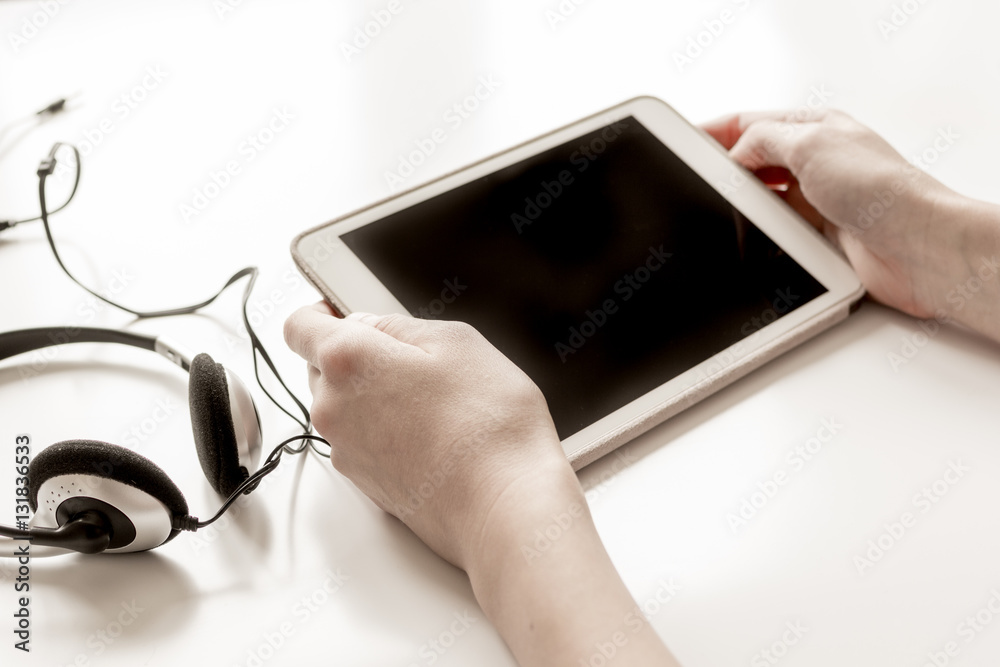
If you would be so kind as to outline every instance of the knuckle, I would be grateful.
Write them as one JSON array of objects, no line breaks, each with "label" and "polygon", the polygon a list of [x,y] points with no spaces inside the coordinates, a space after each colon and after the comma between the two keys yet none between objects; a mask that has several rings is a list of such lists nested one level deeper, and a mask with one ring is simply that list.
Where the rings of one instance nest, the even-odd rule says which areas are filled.
[{"label": "knuckle", "polygon": [[397,313],[391,313],[381,317],[375,325],[376,329],[385,333],[390,333],[399,329],[399,327],[404,326],[413,318]]},{"label": "knuckle", "polygon": [[[315,400],[310,409],[310,419],[317,432],[329,441],[329,434],[334,433],[334,422],[333,411],[326,405]],[[334,447],[331,451],[335,451]]]},{"label": "knuckle", "polygon": [[824,120],[831,124],[845,124],[854,125],[858,123],[850,114],[840,109],[829,109],[827,115],[827,116]]},{"label": "knuckle", "polygon": [[356,368],[358,353],[358,346],[352,335],[339,333],[335,335],[329,335],[317,344],[317,358],[319,370],[327,381],[335,381],[340,378],[350,375]]},{"label": "knuckle", "polygon": [[456,321],[447,321],[445,322],[439,322],[432,330],[431,335],[442,345],[462,349],[467,349],[476,344],[482,337],[480,333],[472,326],[464,322]]},{"label": "knuckle", "polygon": [[447,323],[447,325],[452,335],[456,338],[466,340],[477,337],[481,334],[471,325],[462,321],[452,321]]},{"label": "knuckle", "polygon": [[463,322],[454,320],[445,320],[423,319],[417,318],[412,321],[411,329],[412,337],[436,341],[448,341],[456,339],[464,334],[460,333],[465,329],[470,326]]},{"label": "knuckle", "polygon": [[828,131],[819,124],[802,125],[793,141],[789,142],[787,155],[788,167],[795,174],[801,173],[808,161],[820,151],[828,137]]}]

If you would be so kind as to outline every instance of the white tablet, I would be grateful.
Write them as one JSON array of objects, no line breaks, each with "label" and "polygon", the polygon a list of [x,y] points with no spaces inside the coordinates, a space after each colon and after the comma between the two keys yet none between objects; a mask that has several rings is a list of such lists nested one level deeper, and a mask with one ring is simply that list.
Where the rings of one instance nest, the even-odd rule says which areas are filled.
[{"label": "white tablet", "polygon": [[863,287],[845,260],[811,227],[774,194],[729,159],[724,150],[661,101],[647,97],[634,99],[297,236],[291,247],[297,266],[339,312],[365,311],[469,322],[535,381],[545,396],[567,455],[577,469],[846,316],[863,294]]}]

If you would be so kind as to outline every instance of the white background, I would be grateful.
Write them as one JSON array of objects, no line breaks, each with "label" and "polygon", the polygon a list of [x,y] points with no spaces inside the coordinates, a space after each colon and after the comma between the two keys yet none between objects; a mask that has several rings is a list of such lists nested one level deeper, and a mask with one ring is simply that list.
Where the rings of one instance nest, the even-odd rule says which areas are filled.
[{"label": "white background", "polygon": [[[924,154],[942,131],[958,135],[926,168],[968,195],[996,199],[1000,65],[995,36],[1000,7],[984,0],[912,0],[887,34],[894,4],[885,0],[676,2],[588,0],[557,22],[558,1],[470,3],[404,0],[389,24],[349,59],[343,48],[386,2],[245,1],[225,12],[223,2],[71,2],[0,2],[0,126],[74,92],[73,109],[39,126],[9,132],[0,146],[0,217],[27,215],[37,210],[35,168],[55,140],[73,141],[86,151],[80,194],[58,221],[89,259],[94,283],[137,308],[176,305],[205,297],[244,264],[264,269],[250,309],[265,341],[299,393],[306,394],[303,367],[280,343],[283,318],[318,296],[295,272],[286,247],[295,233],[390,194],[385,174],[438,126],[448,137],[405,183],[413,185],[640,93],[661,97],[695,122],[736,110],[802,107],[819,92],[880,132],[908,158]],[[1000,617],[971,634],[964,625],[1000,588],[1000,449],[996,422],[1000,353],[995,345],[950,327],[929,337],[909,318],[868,303],[852,319],[579,473],[611,556],[639,602],[650,602],[665,581],[681,587],[669,604],[649,603],[653,624],[685,666],[757,665],[791,622],[809,628],[779,661],[781,665],[921,665],[952,640],[960,651],[948,664],[994,666],[1000,656]],[[13,650],[14,569],[0,562],[0,653],[5,664],[179,665],[276,665],[512,665],[511,655],[478,609],[464,574],[446,564],[321,461],[307,457],[284,465],[237,516],[217,530],[180,537],[160,550],[136,556],[68,557],[31,563],[31,657]],[[71,437],[129,443],[163,467],[185,492],[194,514],[211,515],[218,504],[196,465],[187,413],[185,374],[144,352],[83,345],[2,363],[0,386],[0,517],[12,516],[13,437],[30,433],[35,449]],[[92,303],[58,271],[36,222],[0,236],[0,329],[92,324],[167,334],[252,379],[234,291],[201,316],[139,322]],[[790,477],[747,524],[734,532],[726,517],[779,470]],[[877,562],[860,572],[855,559],[907,511],[917,519]],[[816,435],[825,418],[843,427],[802,470],[793,471],[786,455]],[[925,513],[912,500],[959,461],[969,470]],[[474,92],[482,76],[498,87],[456,128],[443,115]],[[196,216],[182,213],[231,160],[240,169]],[[268,126],[276,112],[293,117],[250,161],[245,142]],[[293,433],[291,423],[270,406],[262,408],[267,443]],[[322,592],[326,571],[350,577],[335,595]],[[116,626],[124,603],[143,609],[128,627]],[[476,621],[458,637],[451,633],[463,611]],[[691,48],[692,62],[679,66],[675,55]],[[712,24],[727,9],[728,25]]]}]

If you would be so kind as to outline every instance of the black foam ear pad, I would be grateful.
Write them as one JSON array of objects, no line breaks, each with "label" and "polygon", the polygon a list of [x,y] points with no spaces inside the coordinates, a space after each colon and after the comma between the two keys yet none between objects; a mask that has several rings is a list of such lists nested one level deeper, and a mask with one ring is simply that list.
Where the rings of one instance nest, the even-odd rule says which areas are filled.
[{"label": "black foam ear pad", "polygon": [[[65,475],[89,475],[116,481],[143,491],[163,504],[172,517],[187,517],[188,506],[182,493],[162,469],[144,457],[130,450],[103,442],[88,440],[75,440],[57,443],[41,451],[31,462],[29,468],[29,505],[34,513],[38,508],[38,493],[44,483],[50,479]],[[167,540],[173,539],[180,531],[172,529]],[[119,508],[127,513],[127,508]]]},{"label": "black foam ear pad", "polygon": [[249,472],[240,466],[237,440],[233,419],[225,367],[215,362],[208,354],[200,353],[191,362],[189,384],[189,403],[193,433],[199,459],[205,475],[212,487],[223,496],[229,496],[247,476]]}]

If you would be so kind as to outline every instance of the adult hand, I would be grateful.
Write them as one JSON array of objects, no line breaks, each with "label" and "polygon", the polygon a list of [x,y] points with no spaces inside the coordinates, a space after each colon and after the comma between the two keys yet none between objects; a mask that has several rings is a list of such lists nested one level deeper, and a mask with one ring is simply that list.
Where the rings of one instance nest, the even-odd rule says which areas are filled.
[{"label": "adult hand", "polygon": [[438,554],[467,571],[477,599],[523,667],[593,664],[597,643],[613,640],[620,664],[677,667],[676,662],[631,597],[602,544],[577,479],[565,457],[542,394],[530,379],[472,328],[460,323],[425,321],[398,315],[353,314],[344,320],[336,319],[324,303],[297,311],[286,323],[285,336],[290,347],[308,361],[314,425],[332,445],[332,463],[383,509],[399,517]]},{"label": "adult hand", "polygon": [[[958,195],[907,161],[878,135],[842,112],[822,110],[803,116],[783,112],[740,114],[707,124],[704,129],[726,148],[737,162],[773,181],[775,168],[783,170],[787,178],[786,201],[842,249],[873,298],[919,318],[956,314],[953,291],[975,275],[981,260],[971,249],[996,252],[997,219],[987,220],[996,213],[983,210],[983,205]],[[976,316],[966,323],[995,336],[996,325]]]},{"label": "adult hand", "polygon": [[309,363],[309,383],[313,394],[312,419],[319,433],[332,444],[332,464],[382,508],[402,520],[437,553],[465,570],[474,564],[482,530],[492,514],[520,490],[530,494],[532,482],[556,489],[560,479],[568,490],[579,487],[562,450],[544,398],[532,381],[470,326],[455,322],[426,321],[398,315],[377,316],[356,313],[343,320],[335,317],[324,303],[298,310],[285,323],[285,338],[290,347]]}]

